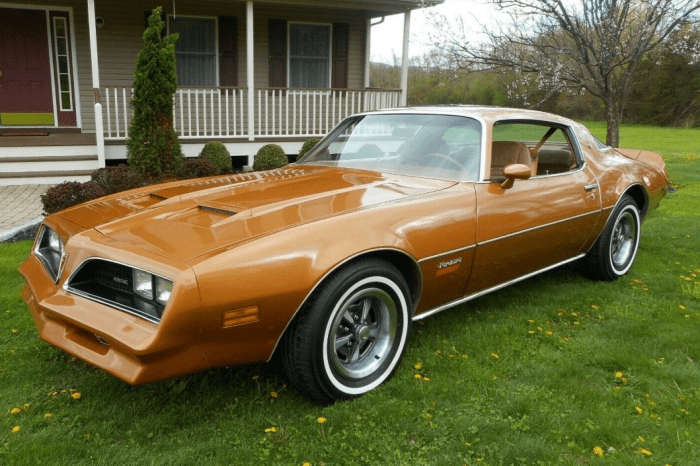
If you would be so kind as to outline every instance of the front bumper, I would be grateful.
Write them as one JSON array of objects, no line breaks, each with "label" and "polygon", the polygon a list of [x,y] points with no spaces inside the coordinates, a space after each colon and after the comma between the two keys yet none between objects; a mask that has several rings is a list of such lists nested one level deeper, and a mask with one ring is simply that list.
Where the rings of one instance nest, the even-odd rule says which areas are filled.
[{"label": "front bumper", "polygon": [[[209,364],[199,345],[199,323],[196,319],[196,313],[186,313],[179,318],[175,315],[157,325],[140,318],[68,292],[55,284],[38,258],[33,253],[19,268],[27,283],[21,293],[32,315],[40,336],[43,340],[84,361],[105,371],[130,384],[136,385],[169,378],[209,368]],[[198,299],[196,303],[184,303],[196,308]]]}]

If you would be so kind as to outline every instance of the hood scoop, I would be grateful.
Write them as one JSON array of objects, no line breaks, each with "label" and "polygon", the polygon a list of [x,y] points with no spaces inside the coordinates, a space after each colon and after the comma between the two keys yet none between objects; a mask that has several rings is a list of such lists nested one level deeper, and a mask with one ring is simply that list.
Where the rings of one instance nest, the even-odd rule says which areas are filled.
[{"label": "hood scoop", "polygon": [[236,215],[236,212],[226,208],[208,205],[199,205],[197,206],[177,213],[170,218],[175,221],[207,228],[214,226],[220,222]]}]

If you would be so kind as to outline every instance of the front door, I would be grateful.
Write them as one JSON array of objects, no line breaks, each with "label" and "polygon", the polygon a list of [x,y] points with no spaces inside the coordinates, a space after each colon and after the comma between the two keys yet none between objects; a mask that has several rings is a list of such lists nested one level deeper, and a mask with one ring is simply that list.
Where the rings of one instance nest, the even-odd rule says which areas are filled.
[{"label": "front door", "polygon": [[51,70],[48,42],[46,10],[35,10],[0,8],[0,81],[0,126],[54,126],[54,115]]}]

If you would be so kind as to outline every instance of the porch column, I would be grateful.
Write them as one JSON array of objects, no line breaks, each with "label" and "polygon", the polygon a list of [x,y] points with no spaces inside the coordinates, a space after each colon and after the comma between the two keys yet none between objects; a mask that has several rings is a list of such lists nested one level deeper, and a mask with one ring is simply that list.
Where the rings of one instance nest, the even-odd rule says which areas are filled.
[{"label": "porch column", "polygon": [[364,87],[367,88],[370,86],[370,75],[371,53],[371,29],[372,27],[371,18],[366,18],[366,31],[365,54]]},{"label": "porch column", "polygon": [[98,168],[105,168],[105,155],[104,134],[102,108],[100,90],[99,74],[98,55],[96,31],[96,19],[94,0],[87,0],[91,61],[93,90],[95,103],[94,108],[95,115],[94,119],[95,123],[96,138],[98,161]]},{"label": "porch column", "polygon": [[407,102],[408,73],[409,51],[410,25],[411,11],[409,9],[404,15],[403,51],[402,58],[401,83],[401,88],[402,92],[400,102],[400,106],[406,106]]},{"label": "porch column", "polygon": [[248,114],[248,140],[254,141],[254,121],[255,117],[254,112],[254,33],[253,0],[248,0],[246,7],[246,66],[247,80],[248,102],[247,108]]}]

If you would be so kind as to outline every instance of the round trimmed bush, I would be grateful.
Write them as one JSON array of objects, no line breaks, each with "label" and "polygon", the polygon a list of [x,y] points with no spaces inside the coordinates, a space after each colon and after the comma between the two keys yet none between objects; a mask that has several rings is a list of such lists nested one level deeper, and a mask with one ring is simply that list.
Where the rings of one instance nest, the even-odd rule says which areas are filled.
[{"label": "round trimmed bush", "polygon": [[297,160],[299,160],[309,151],[314,147],[317,145],[320,140],[321,139],[314,138],[307,140],[303,145],[301,149],[297,158]]},{"label": "round trimmed bush", "polygon": [[210,176],[221,174],[221,169],[209,160],[202,158],[195,158],[193,159],[187,159],[175,172],[175,176],[180,179],[186,179]]},{"label": "round trimmed bush", "polygon": [[212,141],[207,143],[206,143],[199,157],[207,160],[220,168],[222,172],[227,172],[231,171],[232,164],[231,161],[231,155],[223,143],[216,141]]},{"label": "round trimmed bush", "polygon": [[279,145],[273,144],[268,144],[260,148],[256,155],[254,160],[253,169],[257,171],[264,170],[269,170],[279,168],[287,165],[289,161],[283,149]]}]

